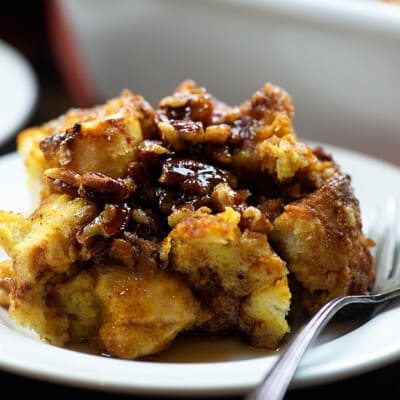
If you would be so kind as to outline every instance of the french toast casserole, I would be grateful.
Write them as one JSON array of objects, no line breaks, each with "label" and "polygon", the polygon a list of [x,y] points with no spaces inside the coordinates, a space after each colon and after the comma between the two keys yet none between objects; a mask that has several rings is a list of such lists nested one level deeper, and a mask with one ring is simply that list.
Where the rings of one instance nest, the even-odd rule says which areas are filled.
[{"label": "french toast casserole", "polygon": [[[192,81],[185,81],[170,95],[161,100],[156,110],[140,96],[127,91],[103,105],[88,109],[72,109],[64,115],[41,126],[25,130],[18,137],[18,149],[25,162],[34,210],[29,216],[12,212],[0,211],[0,244],[11,258],[0,263],[0,300],[9,310],[9,315],[21,325],[33,329],[44,341],[61,346],[83,342],[117,357],[134,359],[161,352],[182,332],[241,332],[251,345],[275,349],[289,330],[288,314],[293,302],[298,301],[311,314],[336,295],[368,293],[374,282],[374,262],[369,251],[372,241],[363,235],[358,201],[354,194],[350,179],[322,148],[313,148],[298,140],[292,125],[294,110],[291,98],[283,89],[268,83],[238,107],[231,107],[218,100]],[[292,296],[292,286],[300,288],[301,296]]]}]

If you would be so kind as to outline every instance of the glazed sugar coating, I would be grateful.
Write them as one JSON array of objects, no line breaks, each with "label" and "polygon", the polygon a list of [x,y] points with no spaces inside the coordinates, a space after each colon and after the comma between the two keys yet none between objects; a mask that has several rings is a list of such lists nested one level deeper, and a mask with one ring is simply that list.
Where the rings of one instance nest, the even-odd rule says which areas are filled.
[{"label": "glazed sugar coating", "polygon": [[348,177],[322,149],[314,149],[298,140],[292,126],[294,109],[291,98],[283,89],[268,83],[238,107],[231,107],[218,100],[192,81],[185,81],[170,95],[162,99],[156,111],[141,97],[125,90],[120,96],[92,109],[74,110],[42,126],[28,129],[19,135],[18,145],[26,165],[35,211],[28,217],[19,214],[0,212],[0,243],[12,260],[0,263],[0,302],[9,308],[9,315],[23,325],[34,329],[42,339],[61,346],[84,341],[97,349],[122,358],[133,359],[163,351],[181,331],[219,332],[240,331],[252,345],[275,349],[290,328],[286,319],[293,301],[288,281],[297,281],[304,291],[304,307],[313,312],[335,295],[367,292],[374,282],[374,265],[368,249],[372,242],[363,236],[358,204]]},{"label": "glazed sugar coating", "polygon": [[370,290],[374,280],[374,273],[370,267],[373,262],[368,249],[372,242],[361,234],[361,223],[358,203],[351,189],[349,176],[337,173],[330,178],[315,192],[301,199],[286,205],[284,211],[274,220],[274,228],[270,238],[279,253],[289,264],[292,272],[297,280],[302,284],[305,305],[311,313],[316,311],[325,303],[335,297],[347,294],[357,294],[366,293]]}]

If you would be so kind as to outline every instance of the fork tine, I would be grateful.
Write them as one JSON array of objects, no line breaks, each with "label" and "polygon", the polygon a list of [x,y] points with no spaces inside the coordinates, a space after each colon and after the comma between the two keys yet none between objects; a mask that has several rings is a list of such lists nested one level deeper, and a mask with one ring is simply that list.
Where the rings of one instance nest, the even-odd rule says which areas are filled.
[{"label": "fork tine", "polygon": [[377,276],[375,287],[375,292],[384,289],[387,284],[388,279],[399,271],[398,265],[394,265],[394,263],[399,264],[396,256],[398,245],[398,233],[400,212],[399,201],[396,199],[391,198],[388,202],[386,208],[380,222],[383,226],[380,237],[378,239],[378,244],[376,254]]},{"label": "fork tine", "polygon": [[396,282],[400,282],[400,236],[399,234],[394,256],[394,266],[391,277],[392,279],[398,281]]},{"label": "fork tine", "polygon": [[394,223],[396,230],[395,244],[393,264],[393,269],[391,275],[392,280],[394,280],[398,282],[400,281],[400,199],[397,199],[397,212],[396,217]]},{"label": "fork tine", "polygon": [[368,213],[364,214],[363,219],[363,229],[365,236],[371,238],[376,242],[376,246],[370,249],[372,256],[376,257],[377,248],[378,244],[378,240],[380,236],[380,225],[379,223],[380,219],[378,211],[375,207],[368,210]]},{"label": "fork tine", "polygon": [[377,210],[374,208],[368,209],[368,212],[365,214],[363,214],[363,222],[362,220],[363,226],[363,231],[365,232],[366,236],[372,237],[376,237],[375,232],[376,234],[376,228],[377,226],[376,221],[378,221]]}]

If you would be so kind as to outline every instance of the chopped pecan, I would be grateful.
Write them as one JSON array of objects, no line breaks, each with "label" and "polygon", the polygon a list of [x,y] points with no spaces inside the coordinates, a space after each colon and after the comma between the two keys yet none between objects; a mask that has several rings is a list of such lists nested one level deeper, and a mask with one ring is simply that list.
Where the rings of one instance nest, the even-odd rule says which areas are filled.
[{"label": "chopped pecan", "polygon": [[130,232],[125,232],[122,237],[132,245],[135,252],[135,267],[150,275],[150,276],[159,269],[160,262],[159,257],[159,243],[151,240],[147,240],[138,236],[136,233]]},{"label": "chopped pecan", "polygon": [[136,224],[134,230],[139,233],[141,237],[147,238],[162,237],[166,234],[167,228],[165,219],[160,217],[159,213],[157,213],[151,209],[138,207],[132,210],[131,214],[132,222]]},{"label": "chopped pecan", "polygon": [[196,211],[193,205],[184,205],[180,207],[179,207],[168,216],[168,225],[172,228],[173,228],[180,222],[188,217],[194,215]]},{"label": "chopped pecan", "polygon": [[130,217],[130,209],[126,204],[120,205],[110,204],[106,204],[103,211],[99,215],[86,225],[84,226],[77,232],[76,237],[79,243],[85,243],[90,237],[97,236],[108,238],[124,230],[128,225]]},{"label": "chopped pecan", "polygon": [[220,101],[214,99],[214,111],[213,113],[212,124],[230,124],[234,122],[240,118],[240,107],[231,107]]},{"label": "chopped pecan", "polygon": [[258,120],[263,119],[267,116],[277,112],[282,112],[286,114],[292,119],[294,115],[294,108],[292,100],[289,94],[283,89],[277,86],[267,83],[264,87],[254,93],[250,100],[242,104],[241,111],[252,118]]},{"label": "chopped pecan", "polygon": [[161,132],[162,139],[172,145],[175,150],[181,150],[185,143],[198,144],[206,143],[218,145],[226,143],[230,137],[232,132],[231,128],[228,124],[215,125],[211,125],[205,128],[202,122],[188,120],[182,119],[184,120],[171,120],[167,122],[159,122],[159,128]]},{"label": "chopped pecan", "polygon": [[136,264],[137,250],[133,247],[131,243],[125,239],[118,238],[113,240],[108,251],[109,256],[118,261],[124,265],[129,268],[133,268]]},{"label": "chopped pecan", "polygon": [[189,100],[188,96],[180,94],[176,94],[172,96],[167,96],[162,99],[159,103],[159,107],[164,107],[179,108],[187,105],[189,101]]},{"label": "chopped pecan", "polygon": [[143,160],[147,157],[158,157],[167,155],[172,154],[170,150],[163,146],[161,141],[153,140],[145,140],[139,144],[138,149],[138,155],[139,159]]},{"label": "chopped pecan", "polygon": [[145,169],[156,169],[160,167],[162,161],[171,155],[171,151],[165,147],[163,145],[161,141],[151,140],[146,140],[139,144],[138,149],[138,159],[142,162]]},{"label": "chopped pecan", "polygon": [[222,124],[218,125],[211,125],[206,128],[205,133],[205,141],[212,143],[221,144],[222,144],[226,143],[232,132],[230,126],[226,124]]},{"label": "chopped pecan", "polygon": [[193,82],[186,81],[177,88],[173,96],[169,96],[161,100],[157,114],[160,121],[177,120],[184,120],[201,121],[204,125],[208,125],[211,123],[214,109],[214,100],[211,95],[207,92],[205,88],[198,86]]},{"label": "chopped pecan", "polygon": [[238,192],[234,190],[226,183],[219,183],[213,190],[211,197],[213,209],[219,212],[224,211],[226,207],[231,207],[239,212],[243,212],[247,207],[246,201],[244,199]]},{"label": "chopped pecan", "polygon": [[204,151],[207,156],[208,157],[214,161],[218,162],[220,164],[227,165],[231,164],[232,160],[232,154],[231,154],[229,146],[223,145],[207,145],[205,146],[204,147]]},{"label": "chopped pecan", "polygon": [[242,214],[241,220],[239,225],[242,230],[247,229],[251,231],[260,233],[267,234],[272,230],[272,224],[266,217],[257,207],[250,206],[244,210]]},{"label": "chopped pecan", "polygon": [[88,172],[82,175],[80,185],[78,191],[79,195],[95,202],[106,202],[108,203],[121,202],[127,199],[130,195],[130,191],[127,185],[123,182],[121,180],[115,179],[101,173],[95,172]]},{"label": "chopped pecan", "polygon": [[171,125],[178,134],[181,139],[191,142],[195,143],[199,143],[204,141],[205,135],[202,122],[197,122],[189,120],[171,120],[170,123]]},{"label": "chopped pecan", "polygon": [[176,151],[181,151],[186,145],[191,143],[196,144],[203,143],[205,140],[205,134],[202,122],[196,122],[188,120],[172,120],[168,122],[162,122],[158,124],[161,134],[162,140],[170,144]]},{"label": "chopped pecan", "polygon": [[78,189],[80,184],[80,180],[81,176],[76,172],[70,169],[66,168],[51,168],[44,171],[44,176],[49,186],[51,191],[57,193],[67,194],[74,197],[78,195]]},{"label": "chopped pecan", "polygon": [[103,211],[99,215],[86,225],[82,227],[76,234],[77,242],[82,245],[82,258],[86,260],[91,258],[96,254],[106,249],[108,245],[108,239],[124,231],[128,226],[130,219],[130,208],[125,204],[106,204]]},{"label": "chopped pecan", "polygon": [[180,151],[184,148],[185,144],[180,137],[178,133],[175,129],[170,123],[166,122],[161,122],[157,124],[160,131],[162,140],[172,146],[173,150]]},{"label": "chopped pecan", "polygon": [[121,205],[117,204],[111,205],[107,203],[103,211],[104,215],[105,223],[104,229],[105,233],[109,236],[113,236],[125,230],[129,224],[130,218],[130,207],[126,204]]},{"label": "chopped pecan", "polygon": [[213,108],[214,110],[213,102],[211,96],[207,93],[205,89],[203,89],[203,93],[195,94],[190,96],[189,105],[186,109],[186,117],[191,119],[195,121],[201,121],[205,125],[209,125],[212,120]]},{"label": "chopped pecan", "polygon": [[284,202],[282,198],[275,198],[271,199],[264,199],[261,203],[257,205],[257,208],[261,210],[266,217],[272,222],[282,213],[284,205]]}]

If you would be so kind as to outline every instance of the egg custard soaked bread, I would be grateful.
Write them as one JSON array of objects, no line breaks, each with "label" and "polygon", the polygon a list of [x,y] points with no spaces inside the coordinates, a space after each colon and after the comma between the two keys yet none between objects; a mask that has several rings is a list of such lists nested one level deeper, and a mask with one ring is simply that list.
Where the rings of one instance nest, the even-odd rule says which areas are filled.
[{"label": "egg custard soaked bread", "polygon": [[184,81],[171,96],[162,99],[156,111],[141,97],[125,90],[120,96],[92,109],[70,111],[63,116],[40,127],[27,129],[19,135],[18,146],[26,164],[35,210],[30,216],[9,212],[0,212],[0,243],[11,259],[1,263],[1,301],[9,306],[9,316],[22,325],[34,329],[43,340],[61,346],[85,341],[97,349],[122,358],[133,359],[159,352],[166,348],[180,332],[197,331],[219,333],[240,330],[252,345],[275,349],[290,328],[287,319],[292,300],[289,279],[301,287],[304,306],[312,313],[336,295],[367,293],[375,282],[373,261],[368,248],[372,242],[363,235],[358,202],[354,195],[349,178],[323,149],[313,149],[298,140],[292,126],[294,109],[290,96],[281,88],[268,83],[238,107],[231,107],[219,101],[192,81]]}]

